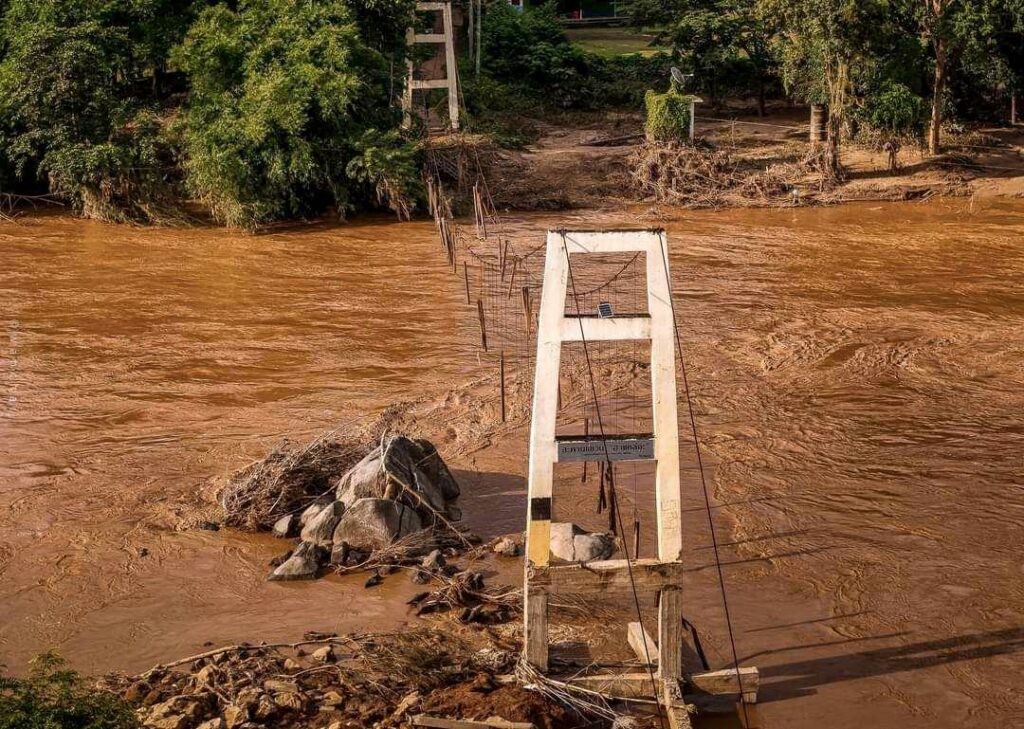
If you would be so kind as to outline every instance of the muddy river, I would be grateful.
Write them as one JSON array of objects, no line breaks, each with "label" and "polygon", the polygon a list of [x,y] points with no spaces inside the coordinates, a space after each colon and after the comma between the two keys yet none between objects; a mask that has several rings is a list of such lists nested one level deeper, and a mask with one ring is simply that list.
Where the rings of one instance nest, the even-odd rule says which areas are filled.
[{"label": "muddy river", "polygon": [[[901,205],[603,216],[602,224],[662,224],[669,230],[677,304],[702,440],[706,448],[741,659],[762,669],[761,718],[766,727],[1024,727],[1024,203],[955,200]],[[431,223],[365,219],[344,225],[304,226],[253,237],[212,230],[144,230],[43,215],[0,226],[0,663],[19,672],[33,653],[56,647],[83,671],[136,670],[213,644],[292,637],[306,630],[388,630],[411,620],[400,606],[416,586],[393,580],[370,592],[350,577],[300,584],[266,583],[267,560],[282,548],[273,538],[195,528],[209,514],[211,485],[288,436],[296,440],[374,414],[396,401],[430,398],[459,408],[458,386],[488,374],[460,280],[446,271]],[[451,453],[464,482],[466,519],[484,537],[521,528],[525,505],[525,428],[515,421],[483,446]],[[718,599],[711,587],[706,527],[693,483],[687,483],[688,547],[695,563],[691,615],[706,619],[709,650],[720,663],[728,658]],[[531,219],[540,240],[546,224],[592,225],[594,214]]]}]

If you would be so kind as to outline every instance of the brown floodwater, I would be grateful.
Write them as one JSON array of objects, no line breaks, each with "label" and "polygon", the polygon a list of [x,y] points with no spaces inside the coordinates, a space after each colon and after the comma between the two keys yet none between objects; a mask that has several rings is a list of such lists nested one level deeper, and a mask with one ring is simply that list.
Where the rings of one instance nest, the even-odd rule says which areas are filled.
[{"label": "brown floodwater", "polygon": [[[663,224],[669,230],[677,303],[701,433],[710,465],[740,655],[763,670],[761,717],[766,727],[1024,726],[1024,418],[1024,202],[955,200],[815,209],[567,215],[529,218],[540,242],[546,225]],[[376,219],[290,228],[255,237],[208,229],[158,230],[117,227],[44,214],[0,226],[0,662],[19,672],[31,655],[53,646],[84,671],[135,670],[217,643],[293,637],[305,630],[388,630],[411,620],[400,606],[417,587],[397,579],[367,591],[355,577],[300,584],[266,583],[266,561],[282,549],[276,539],[194,529],[213,481],[259,456],[286,435],[296,440],[355,419],[366,419],[394,402],[434,397],[464,418],[470,407],[454,390],[491,372],[478,355],[476,322],[459,280],[445,269],[431,223]],[[467,522],[485,536],[521,529],[524,513],[525,429],[516,421],[480,447],[452,453],[464,485]],[[690,614],[703,619],[713,659],[728,659],[699,492],[686,480],[687,545],[695,564]]]}]

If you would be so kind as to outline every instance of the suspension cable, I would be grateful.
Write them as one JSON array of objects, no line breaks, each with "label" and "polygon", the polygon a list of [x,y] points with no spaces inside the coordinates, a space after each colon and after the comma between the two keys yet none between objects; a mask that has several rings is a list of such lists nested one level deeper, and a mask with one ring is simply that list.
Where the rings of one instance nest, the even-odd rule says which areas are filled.
[{"label": "suspension cable", "polygon": [[659,241],[663,262],[677,350],[680,362],[680,367],[689,416],[701,484],[709,527],[727,627],[740,696],[740,700],[746,726],[750,726],[747,705],[744,695],[742,678],[721,560],[715,527],[713,520],[709,494],[703,463],[693,405],[688,382],[687,370],[682,348],[678,322],[675,315],[674,301],[664,240]]}]

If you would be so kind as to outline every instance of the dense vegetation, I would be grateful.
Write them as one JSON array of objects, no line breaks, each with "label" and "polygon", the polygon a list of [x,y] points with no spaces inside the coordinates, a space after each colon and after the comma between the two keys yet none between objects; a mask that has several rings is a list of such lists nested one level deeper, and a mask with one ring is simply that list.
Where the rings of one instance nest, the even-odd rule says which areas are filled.
[{"label": "dense vegetation", "polygon": [[23,679],[8,678],[0,675],[0,729],[136,729],[138,723],[130,706],[114,695],[85,686],[81,677],[67,667],[63,660],[52,654],[45,654],[33,660],[28,676]]},{"label": "dense vegetation", "polygon": [[[0,192],[54,194],[88,215],[113,220],[155,222],[181,215],[183,199],[199,200],[218,222],[250,229],[275,220],[378,206],[406,215],[419,195],[419,155],[414,136],[401,131],[397,102],[402,92],[406,53],[404,36],[413,0],[0,0]],[[824,168],[840,174],[840,143],[866,129],[881,140],[923,140],[936,153],[949,122],[1006,117],[1011,95],[1024,93],[1024,0],[634,0],[634,22],[660,28],[661,54],[608,57],[586,53],[567,40],[552,3],[519,13],[500,0],[490,0],[484,12],[481,75],[461,70],[470,125],[495,130],[495,118],[624,107],[639,110],[648,89],[664,91],[671,63],[694,75],[693,88],[714,103],[726,97],[749,97],[764,114],[767,99],[783,97],[828,107],[828,141],[822,152]]]},{"label": "dense vegetation", "polygon": [[931,153],[940,151],[943,127],[953,118],[1006,120],[1012,95],[1024,93],[1024,0],[636,0],[633,22],[664,27],[661,40],[672,47],[675,58],[696,77],[696,88],[715,100],[723,96],[757,94],[763,114],[765,93],[777,88],[799,101],[828,106],[826,165],[838,172],[840,142],[857,124],[876,125],[890,134],[925,135]]}]

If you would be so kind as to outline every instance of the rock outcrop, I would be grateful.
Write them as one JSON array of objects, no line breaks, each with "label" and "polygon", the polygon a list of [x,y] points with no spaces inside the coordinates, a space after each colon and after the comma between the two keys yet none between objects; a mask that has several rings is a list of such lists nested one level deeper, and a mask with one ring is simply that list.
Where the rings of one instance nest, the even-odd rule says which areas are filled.
[{"label": "rock outcrop", "polygon": [[422,529],[423,525],[420,515],[411,507],[401,502],[382,498],[359,498],[345,512],[333,533],[333,543],[347,543],[350,548],[365,552],[383,549],[398,540]]},{"label": "rock outcrop", "polygon": [[313,579],[325,564],[344,566],[351,555],[361,556],[386,548],[399,540],[443,522],[457,521],[462,517],[456,503],[460,491],[458,484],[432,444],[427,441],[398,435],[385,440],[341,476],[329,497],[335,497],[330,501],[319,500],[305,508],[300,514],[282,517],[274,525],[274,533],[282,538],[300,530],[300,545],[282,560],[270,576],[272,580]]}]

